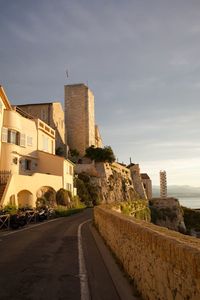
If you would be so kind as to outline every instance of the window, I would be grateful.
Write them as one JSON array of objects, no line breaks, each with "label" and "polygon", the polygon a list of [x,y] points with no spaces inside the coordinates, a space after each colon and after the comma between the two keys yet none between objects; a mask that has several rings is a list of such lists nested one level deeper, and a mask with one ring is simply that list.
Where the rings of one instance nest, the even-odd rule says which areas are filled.
[{"label": "window", "polygon": [[20,133],[14,130],[12,130],[8,129],[7,142],[10,143],[18,145],[20,144]]},{"label": "window", "polygon": [[31,160],[27,159],[25,159],[24,162],[24,169],[27,170],[31,170]]},{"label": "window", "polygon": [[29,136],[27,136],[27,144],[28,146],[32,146],[33,140],[33,138]]},{"label": "window", "polygon": [[66,183],[66,190],[71,191],[72,191],[72,185],[68,183]]},{"label": "window", "polygon": [[72,175],[73,175],[73,170],[72,166],[69,166],[69,174]]},{"label": "window", "polygon": [[20,146],[25,147],[26,145],[26,135],[25,134],[21,134],[20,137]]},{"label": "window", "polygon": [[44,151],[48,151],[48,137],[43,135],[42,137],[43,149]]},{"label": "window", "polygon": [[52,147],[51,151],[52,155],[54,152],[54,142],[55,141],[51,140],[51,149]]},{"label": "window", "polygon": [[19,145],[23,147],[27,146],[26,145],[26,140],[25,142],[26,136],[26,135],[14,130],[3,127],[2,130],[2,142],[13,143],[11,144]]},{"label": "window", "polygon": [[8,140],[8,129],[4,127],[2,129],[2,142],[7,142]]}]

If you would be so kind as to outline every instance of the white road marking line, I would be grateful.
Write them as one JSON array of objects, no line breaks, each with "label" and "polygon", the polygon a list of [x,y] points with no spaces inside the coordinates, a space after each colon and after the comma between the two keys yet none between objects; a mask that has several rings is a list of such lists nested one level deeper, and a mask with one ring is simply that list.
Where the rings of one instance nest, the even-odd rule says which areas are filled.
[{"label": "white road marking line", "polygon": [[33,225],[32,226],[21,229],[19,229],[15,231],[10,232],[2,235],[3,237],[18,233],[22,232],[23,231],[31,229],[39,226],[44,225],[48,223],[56,221],[62,218],[55,218],[57,219],[48,220],[50,221],[45,221],[45,222]]},{"label": "white road marking line", "polygon": [[88,300],[90,299],[89,292],[88,281],[86,268],[84,256],[83,251],[82,242],[81,229],[83,225],[91,221],[91,219],[89,219],[80,224],[78,228],[78,249],[79,267],[79,273],[81,292],[81,300]]}]

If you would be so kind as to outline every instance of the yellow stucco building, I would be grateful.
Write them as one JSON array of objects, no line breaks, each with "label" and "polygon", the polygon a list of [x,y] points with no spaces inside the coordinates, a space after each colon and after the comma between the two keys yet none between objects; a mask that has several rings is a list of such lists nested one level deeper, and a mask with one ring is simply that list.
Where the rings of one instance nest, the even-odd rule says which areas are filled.
[{"label": "yellow stucco building", "polygon": [[15,108],[12,108],[3,88],[0,85],[0,128],[1,132],[0,153],[0,205],[3,206],[10,203],[20,206],[35,206],[37,197],[41,197],[43,193],[49,189],[54,192],[61,188],[71,191],[72,195],[77,194],[73,184],[74,166],[72,162],[61,157],[55,155],[55,130],[39,119],[34,119]]},{"label": "yellow stucco building", "polygon": [[56,149],[60,148],[63,152],[64,155],[66,151],[65,134],[65,129],[66,131],[64,120],[64,112],[62,106],[60,102],[49,102],[47,103],[37,103],[27,104],[17,105],[17,109],[18,108],[37,119],[38,118],[45,122],[47,124],[55,130],[55,134],[56,140],[55,138]]}]

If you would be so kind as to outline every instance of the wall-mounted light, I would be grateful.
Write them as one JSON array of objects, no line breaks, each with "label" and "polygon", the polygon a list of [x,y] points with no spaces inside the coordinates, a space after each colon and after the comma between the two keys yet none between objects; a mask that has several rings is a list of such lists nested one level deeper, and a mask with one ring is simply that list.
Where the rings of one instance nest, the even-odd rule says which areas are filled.
[{"label": "wall-mounted light", "polygon": [[16,164],[18,163],[18,158],[16,157],[13,158],[13,163]]}]

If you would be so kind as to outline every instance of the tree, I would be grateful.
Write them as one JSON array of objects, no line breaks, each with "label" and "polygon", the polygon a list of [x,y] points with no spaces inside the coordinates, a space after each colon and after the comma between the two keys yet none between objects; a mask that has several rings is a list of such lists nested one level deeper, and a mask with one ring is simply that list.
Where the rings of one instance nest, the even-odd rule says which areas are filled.
[{"label": "tree", "polygon": [[78,157],[79,155],[79,153],[77,149],[71,149],[70,151],[70,155],[73,157]]},{"label": "tree", "polygon": [[80,154],[79,153],[77,149],[70,149],[69,153],[72,161],[75,163],[76,163],[78,159]]},{"label": "tree", "polygon": [[111,163],[115,161],[115,156],[111,147],[109,146],[107,146],[103,148],[95,147],[93,145],[86,149],[86,154],[85,156],[97,162],[107,162]]},{"label": "tree", "polygon": [[77,178],[76,181],[77,193],[80,198],[82,202],[84,202],[86,206],[91,206],[92,204],[92,200],[85,183],[82,179]]},{"label": "tree", "polygon": [[56,155],[63,157],[65,156],[65,152],[63,148],[62,147],[58,147],[56,150]]},{"label": "tree", "polygon": [[85,173],[80,173],[78,176],[78,178],[76,180],[77,193],[81,200],[85,205],[90,207],[91,206],[98,205],[100,202],[100,195],[99,190],[97,186],[91,183],[91,179],[89,175]]}]

